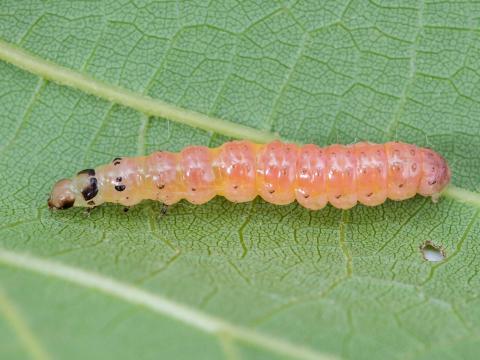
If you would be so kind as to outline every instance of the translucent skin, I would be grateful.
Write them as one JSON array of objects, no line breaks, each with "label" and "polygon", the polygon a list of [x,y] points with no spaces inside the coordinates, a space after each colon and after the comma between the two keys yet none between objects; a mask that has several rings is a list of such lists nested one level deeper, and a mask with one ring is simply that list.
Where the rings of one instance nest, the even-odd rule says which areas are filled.
[{"label": "translucent skin", "polygon": [[54,186],[49,201],[49,207],[65,209],[71,206],[94,207],[106,202],[116,203],[128,206],[134,205],[145,199],[152,199],[169,205],[185,199],[194,204],[204,204],[219,194],[234,202],[251,201],[258,195],[270,203],[281,205],[297,201],[306,208],[316,210],[323,208],[329,201],[335,208],[348,209],[359,203],[369,206],[379,205],[387,199],[404,200],[419,194],[436,199],[450,181],[450,171],[446,162],[441,156],[432,150],[398,142],[375,144],[364,142],[351,145],[333,145],[323,148],[311,144],[302,146],[277,141],[264,145],[255,144],[247,141],[232,141],[213,149],[201,146],[190,146],[177,153],[159,151],[147,156],[115,159],[112,163],[93,169],[86,169],[70,180],[62,179]]}]

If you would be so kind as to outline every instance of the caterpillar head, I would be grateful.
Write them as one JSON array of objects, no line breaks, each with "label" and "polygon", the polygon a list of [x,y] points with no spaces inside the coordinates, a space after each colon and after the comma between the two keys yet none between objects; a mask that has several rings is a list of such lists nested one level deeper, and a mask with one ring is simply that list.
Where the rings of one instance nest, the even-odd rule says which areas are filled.
[{"label": "caterpillar head", "polygon": [[97,179],[95,176],[95,169],[86,169],[81,171],[72,179],[63,179],[54,184],[52,191],[48,200],[48,206],[51,208],[63,210],[73,206],[88,207],[93,207],[96,205],[95,201],[99,190],[97,183]]},{"label": "caterpillar head", "polygon": [[62,179],[55,183],[51,192],[50,196],[48,200],[48,204],[49,208],[60,209],[62,210],[67,209],[73,206],[75,202],[75,193],[73,190],[73,185],[72,180],[68,179]]}]

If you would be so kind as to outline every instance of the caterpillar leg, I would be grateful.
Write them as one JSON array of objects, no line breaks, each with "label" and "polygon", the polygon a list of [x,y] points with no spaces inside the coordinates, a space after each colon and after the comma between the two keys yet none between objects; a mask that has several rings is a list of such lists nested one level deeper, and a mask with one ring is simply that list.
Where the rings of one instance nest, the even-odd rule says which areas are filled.
[{"label": "caterpillar leg", "polygon": [[440,193],[436,193],[432,195],[431,198],[433,203],[438,203],[439,199],[440,199],[441,195]]},{"label": "caterpillar leg", "polygon": [[130,208],[128,207],[124,207],[123,210],[125,213],[128,212]]},{"label": "caterpillar leg", "polygon": [[88,207],[87,209],[86,207],[84,213],[86,217],[89,217],[93,209],[95,209],[95,207]]},{"label": "caterpillar leg", "polygon": [[162,204],[161,215],[162,217],[166,215],[167,211],[169,206],[165,204]]}]

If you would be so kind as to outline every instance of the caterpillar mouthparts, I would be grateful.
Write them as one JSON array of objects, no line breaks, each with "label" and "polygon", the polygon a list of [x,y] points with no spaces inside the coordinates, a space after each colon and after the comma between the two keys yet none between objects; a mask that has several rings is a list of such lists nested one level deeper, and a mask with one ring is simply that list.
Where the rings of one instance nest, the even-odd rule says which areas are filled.
[{"label": "caterpillar mouthparts", "polygon": [[322,148],[311,144],[301,146],[277,141],[267,144],[255,144],[248,141],[231,141],[213,149],[202,146],[190,146],[177,153],[158,151],[147,156],[116,158],[110,163],[96,168],[83,170],[71,179],[62,179],[54,185],[47,204],[50,208],[67,209],[73,206],[91,208],[107,202],[131,206],[145,199],[152,199],[169,205],[185,199],[194,204],[204,204],[218,194],[233,202],[251,201],[259,194],[266,202],[281,205],[297,201],[304,207],[314,210],[322,209],[329,201],[336,208],[349,209],[359,202],[368,206],[379,205],[387,199],[402,200],[410,198],[417,194],[437,199],[440,193],[449,183],[451,176],[450,170],[445,160],[433,150],[399,142],[380,144],[362,142],[352,145],[333,145]]}]

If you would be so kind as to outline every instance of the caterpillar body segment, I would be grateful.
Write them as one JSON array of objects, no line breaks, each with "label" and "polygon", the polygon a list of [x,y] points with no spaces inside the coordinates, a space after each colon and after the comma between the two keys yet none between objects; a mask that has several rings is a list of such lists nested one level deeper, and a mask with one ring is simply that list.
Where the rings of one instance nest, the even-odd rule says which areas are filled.
[{"label": "caterpillar body segment", "polygon": [[387,199],[404,200],[418,194],[436,199],[449,182],[451,174],[446,161],[437,153],[429,149],[398,142],[379,144],[363,142],[352,145],[332,145],[324,148],[310,144],[302,146],[276,141],[265,145],[252,143],[248,141],[232,141],[212,149],[201,146],[190,146],[177,153],[158,151],[147,156],[116,158],[109,164],[81,171],[71,179],[62,179],[55,184],[48,201],[49,208],[64,209],[74,206],[94,207],[106,202],[121,204],[125,206],[134,205],[145,199],[155,200],[169,205],[185,199],[194,204],[204,204],[218,194],[234,202],[252,201],[258,194],[267,202],[280,205],[289,204],[295,200],[308,209],[319,210],[329,203],[338,208],[347,209],[359,203],[369,206],[379,205]]}]

